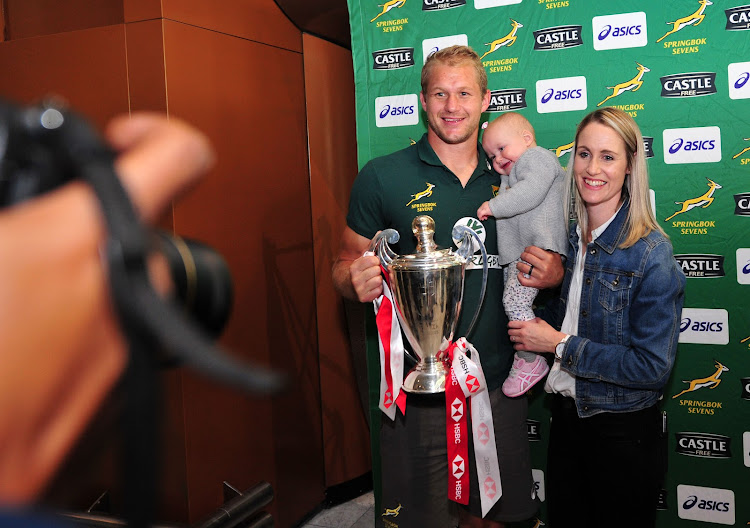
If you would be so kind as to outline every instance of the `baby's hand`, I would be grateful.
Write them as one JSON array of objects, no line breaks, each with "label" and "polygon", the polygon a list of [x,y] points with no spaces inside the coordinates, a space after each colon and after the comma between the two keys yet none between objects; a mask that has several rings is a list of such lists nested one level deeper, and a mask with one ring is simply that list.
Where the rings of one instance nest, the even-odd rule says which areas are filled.
[{"label": "baby's hand", "polygon": [[477,215],[479,219],[483,221],[492,216],[492,212],[489,206],[489,202],[485,201],[480,207],[477,211]]}]

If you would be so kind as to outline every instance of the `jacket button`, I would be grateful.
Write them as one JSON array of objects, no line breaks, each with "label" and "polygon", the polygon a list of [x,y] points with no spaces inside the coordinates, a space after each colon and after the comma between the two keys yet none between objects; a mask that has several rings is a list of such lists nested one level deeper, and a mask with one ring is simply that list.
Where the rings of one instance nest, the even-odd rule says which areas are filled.
[{"label": "jacket button", "polygon": [[593,282],[592,281],[591,278],[587,278],[586,280],[586,284],[589,285]]},{"label": "jacket button", "polygon": [[582,309],[581,314],[583,317],[587,317],[588,313],[587,310],[583,310]]},{"label": "jacket button", "polygon": [[572,358],[569,357],[567,360],[567,364],[568,366],[572,366],[573,364]]},{"label": "jacket button", "polygon": [[588,406],[584,406],[583,410],[586,411],[588,411],[589,407],[588,409]]}]

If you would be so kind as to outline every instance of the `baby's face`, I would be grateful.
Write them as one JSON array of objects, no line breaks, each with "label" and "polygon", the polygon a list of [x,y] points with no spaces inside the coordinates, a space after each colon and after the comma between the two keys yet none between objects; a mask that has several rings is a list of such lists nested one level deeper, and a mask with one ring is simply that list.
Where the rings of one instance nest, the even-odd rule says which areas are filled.
[{"label": "baby's face", "polygon": [[482,142],[483,149],[491,160],[494,170],[499,173],[504,175],[508,175],[518,158],[528,149],[529,145],[521,133],[501,128],[496,129],[491,129],[485,132]]}]

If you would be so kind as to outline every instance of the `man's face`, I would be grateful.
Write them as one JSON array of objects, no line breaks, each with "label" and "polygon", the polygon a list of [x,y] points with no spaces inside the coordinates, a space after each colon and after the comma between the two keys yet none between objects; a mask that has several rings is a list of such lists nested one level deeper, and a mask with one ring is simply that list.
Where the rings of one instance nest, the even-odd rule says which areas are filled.
[{"label": "man's face", "polygon": [[420,100],[427,115],[429,131],[446,144],[459,144],[469,140],[476,141],[481,114],[489,106],[489,92],[481,93],[475,69],[469,65],[451,66],[439,63],[433,68],[426,92],[420,93]]}]

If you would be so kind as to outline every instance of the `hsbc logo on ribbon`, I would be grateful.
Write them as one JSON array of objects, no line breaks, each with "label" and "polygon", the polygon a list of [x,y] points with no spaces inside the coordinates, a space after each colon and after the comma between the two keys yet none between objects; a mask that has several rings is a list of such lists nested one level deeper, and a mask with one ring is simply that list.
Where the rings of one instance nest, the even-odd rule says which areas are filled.
[{"label": "hsbc logo on ribbon", "polygon": [[481,445],[485,445],[488,443],[489,439],[489,428],[486,423],[482,423],[479,427],[479,441],[483,444]]},{"label": "hsbc logo on ribbon", "polygon": [[483,487],[484,493],[487,496],[491,499],[493,499],[497,493],[497,486],[495,481],[491,477],[487,477],[483,483]]},{"label": "hsbc logo on ribbon", "polygon": [[452,474],[456,479],[460,479],[464,475],[465,471],[465,461],[460,455],[456,455],[452,462]]},{"label": "hsbc logo on ribbon", "polygon": [[451,406],[451,416],[455,422],[460,421],[464,414],[464,404],[460,399],[456,398],[453,402]]},{"label": "hsbc logo on ribbon", "polygon": [[476,377],[472,375],[468,375],[466,379],[466,383],[470,393],[476,393],[481,387],[481,383]]},{"label": "hsbc logo on ribbon", "polygon": [[385,392],[384,399],[383,403],[386,408],[390,408],[393,403],[392,392],[389,390]]}]

